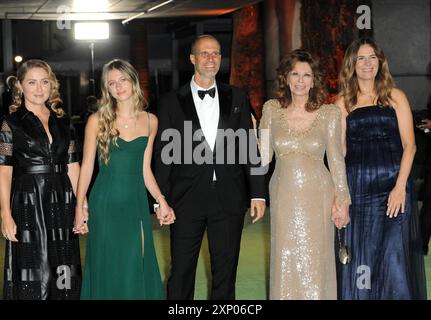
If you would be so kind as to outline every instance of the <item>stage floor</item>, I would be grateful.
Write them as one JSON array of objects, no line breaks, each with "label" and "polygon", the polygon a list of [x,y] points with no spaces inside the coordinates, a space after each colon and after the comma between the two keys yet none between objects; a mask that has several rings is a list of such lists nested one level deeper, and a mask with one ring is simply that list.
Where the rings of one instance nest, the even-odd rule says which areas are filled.
[{"label": "stage floor", "polygon": [[[270,238],[270,217],[268,209],[263,219],[255,224],[252,224],[249,214],[246,215],[242,239],[241,249],[238,269],[236,295],[237,300],[264,300],[268,298],[269,274]],[[162,280],[166,283],[169,272],[170,257],[169,250],[169,228],[165,226],[162,228],[158,225],[154,215],[152,215],[152,220],[154,232],[154,238],[159,265],[162,276]],[[198,263],[198,268],[196,278],[195,300],[206,300],[209,294],[210,284],[210,269],[208,247],[205,235],[202,246]],[[431,255],[425,256],[427,279],[428,299],[431,300]],[[0,245],[0,288],[3,287],[4,248],[5,244],[4,238],[1,238]],[[81,237],[81,255],[84,264],[85,250],[85,237]],[[2,290],[0,290],[0,296],[2,296]]]}]

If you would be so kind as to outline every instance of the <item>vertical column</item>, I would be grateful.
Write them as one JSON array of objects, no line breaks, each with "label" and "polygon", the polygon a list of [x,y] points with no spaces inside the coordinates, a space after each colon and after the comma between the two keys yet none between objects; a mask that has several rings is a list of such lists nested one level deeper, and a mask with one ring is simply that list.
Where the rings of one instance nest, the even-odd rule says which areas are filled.
[{"label": "vertical column", "polygon": [[299,18],[300,12],[300,0],[266,0],[264,3],[264,22],[265,48],[266,88],[268,97],[272,97],[275,88],[276,70],[281,59],[292,50],[301,47],[300,32],[300,22]]},{"label": "vertical column", "polygon": [[3,57],[3,71],[5,74],[12,71],[13,69],[13,57],[12,36],[12,31],[11,20],[6,19],[2,19],[2,35]]},{"label": "vertical column", "polygon": [[273,92],[275,88],[274,85],[276,78],[276,69],[278,65],[280,60],[279,45],[279,25],[277,16],[276,7],[277,0],[266,0],[264,3],[264,18],[265,52],[265,68],[266,90],[268,96],[271,97]]},{"label": "vertical column", "polygon": [[265,93],[264,72],[264,48],[261,12],[259,5],[253,5],[239,10],[233,14],[233,37],[232,42],[231,65],[230,84],[246,89],[249,95],[251,104],[255,112],[258,119],[261,117],[261,112]]},{"label": "vertical column", "polygon": [[172,36],[172,53],[171,60],[172,80],[172,89],[178,89],[179,87],[179,64],[178,57],[179,53],[178,48],[178,39],[175,38],[175,34],[173,31]]},{"label": "vertical column", "polygon": [[[3,58],[3,75],[8,75],[13,69],[13,59],[12,36],[12,31],[11,20],[4,19],[2,22],[2,36]],[[6,92],[7,90],[7,84],[0,80],[0,94],[2,94],[2,98],[0,100],[0,106],[1,104],[0,113],[0,118],[4,115],[8,114],[9,106],[9,98],[10,94]],[[3,99],[3,93],[6,96]]]},{"label": "vertical column", "polygon": [[293,32],[294,20],[295,12],[296,0],[279,0],[276,4],[276,12],[278,17],[279,25],[279,40],[280,56],[282,57],[287,54],[292,50],[293,40]]},{"label": "vertical column", "polygon": [[131,23],[131,42],[131,62],[138,72],[141,88],[143,89],[144,93],[146,99],[149,100],[150,95],[149,90],[149,68],[148,64],[147,41],[147,31],[145,22],[142,20],[136,20]]}]

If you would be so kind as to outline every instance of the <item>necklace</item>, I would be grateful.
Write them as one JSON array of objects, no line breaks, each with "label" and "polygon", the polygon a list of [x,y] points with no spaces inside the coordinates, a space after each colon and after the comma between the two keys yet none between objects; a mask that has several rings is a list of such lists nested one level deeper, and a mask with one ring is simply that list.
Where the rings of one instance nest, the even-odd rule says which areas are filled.
[{"label": "necklace", "polygon": [[[136,128],[136,126],[137,118],[133,116],[133,117],[126,118],[120,115],[116,115],[119,117],[117,119],[118,124],[125,129],[129,129],[130,125],[128,122],[130,120],[134,120],[134,128]],[[119,121],[118,120],[120,120],[122,117],[121,122]]]}]

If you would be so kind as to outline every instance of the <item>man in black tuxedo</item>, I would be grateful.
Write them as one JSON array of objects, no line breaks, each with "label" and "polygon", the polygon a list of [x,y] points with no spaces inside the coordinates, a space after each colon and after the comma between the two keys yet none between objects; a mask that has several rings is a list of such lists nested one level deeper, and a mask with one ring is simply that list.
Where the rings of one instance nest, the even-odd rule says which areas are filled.
[{"label": "man in black tuxedo", "polygon": [[190,58],[195,70],[193,79],[177,91],[169,94],[162,99],[158,108],[159,126],[155,144],[155,175],[160,187],[176,214],[176,222],[170,226],[171,236],[171,274],[169,278],[167,291],[168,299],[193,299],[196,269],[201,243],[206,229],[211,260],[212,282],[211,299],[235,299],[235,284],[241,237],[245,213],[250,201],[251,215],[255,222],[263,216],[265,208],[266,188],[263,175],[256,172],[260,164],[256,153],[257,147],[256,138],[252,129],[250,105],[246,96],[241,90],[226,84],[216,83],[215,77],[220,67],[221,57],[219,42],[212,35],[202,35],[193,42]]}]

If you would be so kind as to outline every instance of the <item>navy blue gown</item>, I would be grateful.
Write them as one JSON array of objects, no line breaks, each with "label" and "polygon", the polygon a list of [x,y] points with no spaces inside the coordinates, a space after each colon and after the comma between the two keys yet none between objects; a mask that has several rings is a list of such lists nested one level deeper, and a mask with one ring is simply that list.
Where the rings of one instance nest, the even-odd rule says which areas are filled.
[{"label": "navy blue gown", "polygon": [[395,218],[386,217],[388,195],[395,185],[399,171],[403,150],[395,110],[389,107],[370,106],[356,109],[348,115],[346,127],[346,142],[347,146],[346,163],[347,176],[352,203],[350,210],[351,222],[345,230],[346,241],[352,252],[352,261],[346,265],[338,265],[339,274],[338,285],[340,299],[376,300],[387,299],[426,299],[426,289],[424,261],[421,251],[421,240],[418,221],[418,213],[413,180],[408,178],[405,213],[399,215]]}]

